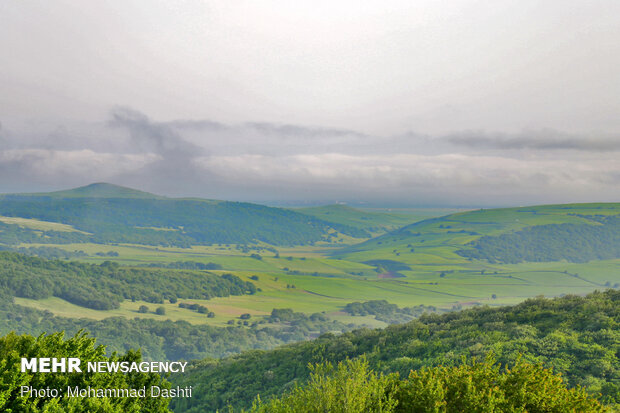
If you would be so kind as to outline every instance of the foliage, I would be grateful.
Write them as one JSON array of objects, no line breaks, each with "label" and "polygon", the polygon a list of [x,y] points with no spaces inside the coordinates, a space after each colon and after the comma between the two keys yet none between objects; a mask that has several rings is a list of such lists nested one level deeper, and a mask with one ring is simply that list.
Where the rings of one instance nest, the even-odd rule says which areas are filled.
[{"label": "foliage", "polygon": [[598,218],[599,225],[577,224],[561,224],[541,225],[529,227],[522,230],[496,236],[484,236],[468,245],[472,249],[464,249],[457,252],[462,256],[477,259],[485,259],[492,263],[499,262],[506,263],[558,261],[565,260],[572,262],[585,262],[593,260],[600,260],[620,258],[620,214],[608,217]]},{"label": "foliage", "polygon": [[35,246],[27,247],[9,247],[0,245],[0,251],[11,251],[30,256],[36,256],[47,259],[66,259],[87,257],[89,255],[83,251],[68,251],[57,247],[43,246],[33,247]]},{"label": "foliage", "polygon": [[[231,404],[236,408],[249,407],[254,396],[258,394],[263,398],[274,396],[308,379],[308,363],[336,362],[365,355],[371,367],[380,373],[398,373],[405,378],[411,370],[418,370],[424,367],[461,365],[463,357],[482,357],[492,351],[500,363],[515,365],[519,359],[534,364],[540,363],[565,377],[568,387],[583,385],[593,394],[602,393],[601,401],[612,404],[620,402],[620,291],[609,290],[604,292],[595,292],[585,297],[571,296],[554,299],[535,298],[515,306],[496,308],[483,307],[444,314],[426,314],[406,324],[392,325],[383,330],[360,329],[337,336],[327,333],[314,340],[285,346],[269,351],[254,351],[220,360],[195,361],[190,371],[175,377],[175,384],[198,383],[195,397],[185,403],[196,411],[213,411]],[[286,317],[287,312],[277,312],[278,317]]]},{"label": "foliage", "polygon": [[[271,326],[255,323],[248,327],[237,326],[221,327],[206,325],[194,325],[184,321],[173,322],[169,320],[115,317],[106,318],[102,320],[77,319],[54,316],[52,313],[12,304],[12,297],[0,291],[0,333],[14,331],[36,335],[46,332],[65,331],[69,334],[74,334],[80,330],[85,330],[106,346],[109,351],[125,352],[129,349],[140,349],[144,357],[149,360],[161,360],[198,359],[206,357],[224,357],[247,350],[272,348],[282,344],[305,340],[326,331],[347,331],[352,327],[322,317],[309,317],[299,313],[302,317],[293,322],[277,324]],[[205,318],[214,317],[213,312],[206,312]]]},{"label": "foliage", "polygon": [[436,312],[439,310],[433,306],[428,306],[420,305],[416,307],[411,307],[399,308],[397,305],[388,303],[386,300],[373,300],[365,302],[355,302],[347,304],[342,311],[354,316],[359,316],[374,315],[376,319],[391,324],[407,322],[427,312]]},{"label": "foliage", "polygon": [[320,241],[327,237],[330,229],[358,238],[371,236],[364,230],[348,225],[327,221],[291,210],[264,206],[250,203],[188,199],[175,199],[151,197],[116,197],[112,193],[105,196],[69,196],[69,194],[13,195],[0,196],[0,215],[36,219],[67,224],[89,234],[77,232],[35,231],[9,224],[10,232],[0,231],[0,243],[13,245],[21,242],[32,243],[66,243],[75,242],[120,243],[185,247],[217,243],[234,243],[238,244],[263,242],[275,245],[300,245]]},{"label": "foliage", "polygon": [[169,411],[167,407],[169,399],[157,397],[122,397],[116,398],[72,397],[21,397],[20,390],[21,386],[30,386],[36,389],[58,389],[60,395],[64,395],[68,386],[84,388],[90,387],[97,388],[139,389],[145,386],[149,390],[151,385],[163,388],[170,388],[170,384],[157,374],[134,372],[126,373],[88,373],[83,369],[83,373],[41,373],[21,372],[20,367],[21,358],[49,357],[62,358],[74,357],[85,361],[140,362],[142,357],[139,352],[130,351],[123,355],[112,354],[109,358],[105,356],[105,347],[95,345],[95,340],[80,332],[65,341],[63,332],[35,337],[10,333],[0,339],[0,410],[4,412],[37,412],[74,413],[87,412],[118,413],[147,411],[152,413]]},{"label": "foliage", "polygon": [[368,412],[385,413],[393,412],[397,402],[392,396],[396,384],[395,377],[378,375],[369,369],[367,361],[363,358],[339,362],[335,370],[331,363],[327,362],[309,366],[310,372],[309,382],[305,386],[296,388],[279,399],[274,399],[264,405],[258,398],[251,410],[254,413],[279,413],[298,412],[319,413],[323,412],[342,413],[364,413]]},{"label": "foliage", "polygon": [[196,262],[192,261],[177,261],[170,263],[152,263],[146,264],[143,266],[154,267],[159,267],[175,269],[196,270],[222,270],[222,265],[210,262],[205,264],[205,263]]},{"label": "foliage", "polygon": [[364,356],[358,359],[339,362],[336,370],[327,362],[309,366],[310,378],[305,385],[296,387],[279,398],[274,398],[265,404],[257,397],[250,411],[254,413],[305,412],[387,413],[396,412],[443,413],[483,413],[492,412],[515,413],[569,412],[590,413],[610,411],[581,388],[568,389],[560,376],[538,364],[530,364],[519,360],[513,368],[503,369],[490,356],[483,362],[472,361],[456,367],[444,367],[426,368],[411,372],[408,379],[401,380],[397,375],[380,375],[370,369]]},{"label": "foliage", "polygon": [[220,296],[252,294],[257,291],[253,283],[244,281],[230,273],[220,276],[208,273],[171,270],[126,268],[107,261],[99,265],[60,261],[50,261],[8,252],[0,252],[0,288],[17,297],[40,299],[52,296],[60,297],[74,304],[98,310],[106,310],[117,308],[122,300],[131,298],[156,303],[163,303],[163,300],[172,297],[203,299]]}]

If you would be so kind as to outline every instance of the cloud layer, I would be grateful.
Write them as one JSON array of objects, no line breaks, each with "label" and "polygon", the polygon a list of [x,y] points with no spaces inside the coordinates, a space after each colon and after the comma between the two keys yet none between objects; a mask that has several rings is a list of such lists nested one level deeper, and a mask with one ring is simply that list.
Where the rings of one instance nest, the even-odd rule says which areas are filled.
[{"label": "cloud layer", "polygon": [[29,123],[10,129],[5,126],[0,130],[0,188],[3,192],[58,189],[100,181],[106,181],[173,196],[195,196],[265,202],[325,202],[344,201],[383,205],[516,205],[553,202],[615,201],[620,200],[620,136],[581,136],[549,130],[526,131],[516,134],[467,131],[447,135],[433,136],[410,133],[392,136],[375,136],[343,129],[254,122],[227,124],[206,119],[159,122],[134,109],[116,106],[102,122],[57,125]]}]

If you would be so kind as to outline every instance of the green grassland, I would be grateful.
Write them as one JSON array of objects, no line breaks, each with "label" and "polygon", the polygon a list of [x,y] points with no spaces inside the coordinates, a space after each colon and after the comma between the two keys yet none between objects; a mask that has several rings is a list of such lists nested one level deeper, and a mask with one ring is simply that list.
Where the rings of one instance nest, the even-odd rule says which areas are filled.
[{"label": "green grassland", "polygon": [[78,232],[86,234],[85,232],[80,231],[76,229],[70,225],[63,224],[55,222],[48,222],[35,219],[22,218],[16,217],[8,217],[0,216],[0,222],[11,225],[16,225],[23,228],[27,228],[35,230],[44,231],[72,232]]},{"label": "green grassland", "polygon": [[366,230],[374,234],[381,234],[421,220],[447,214],[456,210],[440,209],[401,209],[397,210],[387,209],[366,209],[362,210],[341,204],[335,204],[323,206],[302,208],[296,209],[299,212],[331,222],[336,222],[347,225]]},{"label": "green grassland", "polygon": [[[296,209],[296,211],[332,223],[383,235],[367,239],[351,237],[338,233],[327,241],[296,245],[273,245],[258,241],[252,244],[214,243],[207,245],[172,246],[123,243],[74,242],[70,243],[21,243],[17,247],[54,247],[70,252],[82,252],[76,260],[96,264],[111,260],[127,266],[168,266],[181,262],[218,265],[217,274],[231,273],[255,284],[258,290],[255,294],[192,301],[207,307],[216,314],[211,318],[165,302],[166,316],[153,314],[156,305],[147,304],[152,311],[144,314],[137,312],[138,307],[146,303],[126,301],[117,309],[103,311],[87,310],[56,297],[39,300],[18,299],[18,304],[48,311],[60,316],[98,319],[115,316],[179,320],[185,320],[191,323],[221,326],[247,312],[259,320],[274,308],[288,308],[308,314],[323,313],[329,317],[361,325],[382,325],[368,317],[354,317],[341,313],[344,306],[350,302],[383,299],[400,307],[427,306],[449,309],[480,305],[496,306],[517,303],[528,297],[543,295],[584,294],[594,290],[617,286],[620,281],[620,258],[582,262],[565,261],[505,263],[474,259],[463,255],[479,238],[513,233],[531,227],[564,224],[594,226],[602,226],[603,218],[620,215],[620,204],[575,204],[465,211],[436,217],[440,210],[373,211],[356,209],[342,205]],[[58,192],[53,197],[107,196],[111,195],[150,200],[144,193],[104,186],[97,186],[74,192]],[[0,219],[4,223],[45,231],[77,231],[68,224],[14,217]],[[168,233],[173,228],[154,226],[151,230]]]}]

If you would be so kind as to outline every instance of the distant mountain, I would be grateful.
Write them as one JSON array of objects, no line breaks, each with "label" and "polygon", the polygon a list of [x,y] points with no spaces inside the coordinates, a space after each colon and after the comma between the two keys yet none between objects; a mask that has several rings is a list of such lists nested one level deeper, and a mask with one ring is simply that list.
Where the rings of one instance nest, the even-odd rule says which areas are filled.
[{"label": "distant mountain", "polygon": [[77,197],[96,198],[128,198],[151,199],[164,199],[164,197],[130,188],[106,183],[95,183],[88,185],[68,190],[58,191],[45,194],[37,194],[39,195],[43,195],[60,198],[73,198]]},{"label": "distant mountain", "polygon": [[274,245],[302,245],[330,239],[335,231],[356,238],[369,238],[371,233],[353,226],[314,217],[291,210],[248,203],[197,199],[180,199],[163,197],[132,189],[104,183],[98,183],[74,189],[48,193],[0,195],[0,216],[35,219],[66,224],[90,234],[48,231],[44,232],[3,224],[6,228],[0,231],[0,244],[39,243],[73,243],[77,242],[120,243],[185,247],[217,243],[246,244],[262,242]]}]

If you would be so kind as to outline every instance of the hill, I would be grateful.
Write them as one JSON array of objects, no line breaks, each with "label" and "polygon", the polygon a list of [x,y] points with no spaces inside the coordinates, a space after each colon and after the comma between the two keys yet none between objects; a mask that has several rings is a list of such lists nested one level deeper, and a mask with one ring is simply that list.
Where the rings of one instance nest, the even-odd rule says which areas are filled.
[{"label": "hill", "polygon": [[151,199],[166,199],[164,197],[130,188],[106,183],[94,183],[92,184],[72,189],[53,192],[45,194],[34,194],[59,198],[75,198],[79,197],[92,198],[128,198]]},{"label": "hill", "polygon": [[368,238],[371,234],[359,228],[335,222],[330,222],[287,209],[270,207],[249,203],[192,199],[180,199],[166,198],[127,188],[106,184],[95,184],[67,191],[33,194],[8,194],[0,196],[0,216],[29,219],[64,224],[86,233],[54,231],[39,231],[1,222],[0,243],[13,245],[21,243],[131,243],[135,244],[185,247],[218,243],[253,244],[262,242],[273,245],[304,245],[322,241],[328,241],[338,233],[355,238]]},{"label": "hill", "polygon": [[296,384],[305,382],[309,376],[308,363],[335,362],[365,356],[371,367],[380,372],[396,372],[407,378],[409,371],[432,366],[454,366],[462,363],[462,356],[483,358],[491,351],[500,363],[513,365],[520,359],[531,362],[540,362],[563,375],[569,386],[585,385],[591,393],[602,393],[602,401],[613,404],[620,402],[620,291],[611,291],[597,292],[584,297],[572,296],[550,300],[541,298],[531,299],[513,307],[493,308],[484,307],[441,315],[427,315],[409,323],[391,326],[383,330],[358,330],[338,336],[327,334],[313,341],[284,346],[270,351],[252,351],[221,360],[192,361],[190,371],[181,376],[172,377],[173,385],[196,384],[196,396],[190,399],[172,401],[171,407],[178,412],[211,412],[230,404],[235,407],[248,407],[258,393],[263,400],[293,388]]},{"label": "hill", "polygon": [[567,261],[574,262],[620,258],[620,203],[606,203],[602,204],[569,204],[468,211],[416,222],[389,233],[335,252],[333,256],[359,261],[366,261],[370,257],[374,259],[389,259],[411,265],[419,264],[425,259],[435,257],[443,261],[456,263],[476,259],[488,263],[503,263]]},{"label": "hill", "polygon": [[395,213],[393,212],[376,212],[358,209],[342,204],[334,204],[322,206],[295,209],[296,211],[321,219],[331,222],[335,222],[364,230],[374,234],[380,234],[397,229],[403,226],[427,217],[428,211],[415,211]]}]

